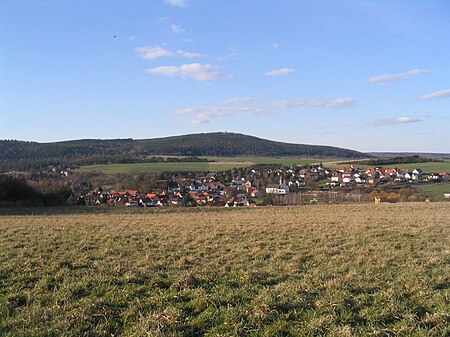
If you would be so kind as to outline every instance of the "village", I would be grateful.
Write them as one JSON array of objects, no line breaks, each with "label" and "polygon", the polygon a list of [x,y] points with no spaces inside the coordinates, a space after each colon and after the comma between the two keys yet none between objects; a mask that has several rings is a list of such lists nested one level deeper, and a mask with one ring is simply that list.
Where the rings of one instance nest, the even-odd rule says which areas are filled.
[{"label": "village", "polygon": [[[426,184],[450,181],[450,176],[449,172],[437,172],[425,173],[419,168],[411,170],[403,168],[374,167],[359,169],[354,165],[339,167],[333,170],[325,168],[322,164],[303,166],[255,167],[244,170],[235,170],[234,174],[219,172],[211,172],[203,175],[192,172],[183,174],[175,179],[168,181],[165,187],[159,186],[150,187],[147,191],[143,191],[128,189],[120,190],[103,188],[99,186],[90,189],[85,186],[74,187],[73,191],[78,205],[98,206],[102,205],[113,206],[144,207],[182,207],[205,206],[238,207],[243,206],[278,205],[325,202],[330,203],[341,201],[371,201],[374,195],[379,201],[391,201],[395,199],[383,200],[373,191],[380,186],[413,186],[419,184]],[[67,177],[70,170],[61,171],[62,176]],[[405,198],[398,197],[395,201],[404,201]],[[444,198],[450,198],[450,194],[445,193]],[[408,200],[418,200],[412,197]]]}]

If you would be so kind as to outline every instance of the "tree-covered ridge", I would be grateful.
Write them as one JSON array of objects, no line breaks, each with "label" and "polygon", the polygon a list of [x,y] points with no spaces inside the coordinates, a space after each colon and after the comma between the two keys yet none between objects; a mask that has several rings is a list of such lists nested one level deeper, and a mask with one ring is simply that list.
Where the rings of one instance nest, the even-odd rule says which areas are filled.
[{"label": "tree-covered ridge", "polygon": [[130,163],[144,161],[148,161],[150,157],[162,155],[177,156],[309,156],[357,158],[366,157],[368,155],[355,151],[336,147],[285,143],[268,140],[241,134],[219,132],[187,135],[143,140],[123,139],[102,140],[94,139],[89,139],[48,143],[27,142],[14,140],[6,140],[0,141],[0,171],[36,169],[50,165],[86,165],[110,163]]},{"label": "tree-covered ridge", "polygon": [[403,156],[387,158],[374,158],[366,160],[354,162],[347,162],[350,164],[368,165],[373,166],[395,165],[400,164],[418,163],[435,162],[443,162],[439,159],[427,158],[421,157],[417,155],[411,156]]}]

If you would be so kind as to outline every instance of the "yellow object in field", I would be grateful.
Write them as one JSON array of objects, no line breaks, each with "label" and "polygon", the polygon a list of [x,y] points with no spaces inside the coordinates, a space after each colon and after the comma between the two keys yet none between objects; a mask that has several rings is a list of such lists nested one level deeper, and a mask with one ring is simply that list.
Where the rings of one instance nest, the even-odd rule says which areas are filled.
[{"label": "yellow object in field", "polygon": [[381,199],[379,197],[375,197],[374,199],[374,203],[376,204],[380,204],[381,203]]}]

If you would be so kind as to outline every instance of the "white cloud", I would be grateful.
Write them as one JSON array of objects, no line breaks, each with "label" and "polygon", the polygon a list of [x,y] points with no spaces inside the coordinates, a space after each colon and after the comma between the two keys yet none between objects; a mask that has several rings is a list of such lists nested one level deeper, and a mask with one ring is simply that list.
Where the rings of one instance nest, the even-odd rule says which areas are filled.
[{"label": "white cloud", "polygon": [[191,114],[203,112],[202,111],[206,108],[202,107],[187,107],[189,108],[184,108],[176,110],[175,111],[176,114]]},{"label": "white cloud", "polygon": [[370,126],[387,126],[399,124],[403,124],[421,122],[424,120],[412,117],[401,116],[403,117],[401,117],[381,119],[379,119],[368,122]]},{"label": "white cloud", "polygon": [[184,33],[185,31],[181,26],[174,23],[172,23],[170,27],[172,32],[176,34]]},{"label": "white cloud", "polygon": [[253,101],[253,98],[249,97],[234,97],[236,98],[231,98],[223,100],[223,101],[220,103],[225,105],[232,104],[240,104],[247,103]]},{"label": "white cloud", "polygon": [[410,70],[403,73],[391,74],[384,74],[371,77],[368,81],[370,83],[384,83],[394,81],[400,79],[406,79],[410,77],[422,74],[430,73],[431,71],[430,70],[415,69],[411,70]]},{"label": "white cloud", "polygon": [[271,107],[278,108],[305,107],[315,107],[338,108],[348,108],[352,107],[356,105],[356,101],[351,98],[339,98],[335,99],[326,100],[312,99],[298,99],[282,101],[276,101],[267,104]]},{"label": "white cloud", "polygon": [[180,7],[186,7],[188,1],[186,0],[164,0],[164,3],[171,6]]},{"label": "white cloud", "polygon": [[219,69],[217,65],[194,63],[190,64],[184,64],[180,66],[163,66],[152,68],[145,70],[149,73],[167,76],[178,76],[184,78],[190,79],[194,79],[198,81],[205,81],[212,80],[225,76]]},{"label": "white cloud", "polygon": [[174,53],[178,56],[186,58],[195,58],[204,57],[204,55],[198,53],[186,51],[180,50],[178,50]]},{"label": "white cloud", "polygon": [[450,89],[445,89],[447,90],[442,90],[429,93],[420,97],[423,101],[424,100],[435,98],[448,97],[450,96]]},{"label": "white cloud", "polygon": [[134,35],[132,36],[131,37],[130,35],[129,40],[135,40],[136,38],[136,36]]},{"label": "white cloud", "polygon": [[181,109],[175,111],[175,113],[180,114],[186,114],[190,115],[190,124],[203,124],[208,123],[212,120],[218,117],[229,117],[239,115],[266,115],[270,113],[260,108],[256,107],[195,107],[189,107]]},{"label": "white cloud", "polygon": [[290,73],[294,71],[294,69],[290,68],[282,68],[280,69],[274,70],[266,72],[265,75],[268,76],[272,77],[285,75]]},{"label": "white cloud", "polygon": [[172,56],[173,54],[172,52],[164,48],[158,46],[154,47],[143,46],[145,47],[141,47],[135,48],[135,50],[142,59],[154,59],[159,57],[163,57]]},{"label": "white cloud", "polygon": [[267,46],[270,48],[275,48],[275,49],[279,47],[280,46],[276,43],[274,43]]},{"label": "white cloud", "polygon": [[154,59],[160,57],[169,57],[176,56],[186,58],[196,58],[204,56],[198,53],[181,50],[177,50],[176,53],[159,46],[151,47],[145,46],[134,49],[142,59]]},{"label": "white cloud", "polygon": [[237,59],[239,55],[239,54],[235,52],[232,52],[222,56],[217,57],[217,60],[221,61],[226,60],[230,60]]},{"label": "white cloud", "polygon": [[[350,98],[341,98],[329,100],[308,100],[302,99],[287,101],[272,102],[264,105],[247,105],[247,103],[252,102],[254,99],[250,97],[237,97],[226,99],[220,102],[220,105],[211,107],[203,106],[194,106],[176,110],[174,113],[188,115],[190,124],[202,124],[211,122],[214,118],[225,117],[251,115],[268,115],[272,113],[271,108],[280,108],[306,106],[336,108],[340,108],[351,107],[355,105],[355,101]],[[171,68],[166,70],[166,72],[171,74],[177,71]]]}]

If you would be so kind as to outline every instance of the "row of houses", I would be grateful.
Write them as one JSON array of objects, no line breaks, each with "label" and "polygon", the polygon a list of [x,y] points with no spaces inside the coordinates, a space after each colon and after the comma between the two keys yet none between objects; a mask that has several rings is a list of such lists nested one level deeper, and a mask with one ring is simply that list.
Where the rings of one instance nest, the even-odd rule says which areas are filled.
[{"label": "row of houses", "polygon": [[397,168],[379,167],[371,167],[361,170],[352,165],[348,167],[341,167],[334,171],[333,171],[329,180],[326,185],[333,187],[336,186],[348,186],[353,183],[358,184],[364,184],[373,185],[387,183],[421,182],[434,182],[447,181],[450,179],[450,175],[446,172],[434,172],[426,174],[419,168],[411,170],[405,168],[401,169]]},{"label": "row of houses", "polygon": [[[261,169],[254,168],[239,176],[232,177],[225,182],[221,174],[210,173],[203,177],[198,177],[194,173],[190,173],[175,181],[169,182],[166,188],[150,188],[146,193],[135,190],[105,190],[98,188],[89,191],[75,190],[75,194],[80,204],[95,205],[99,204],[133,206],[149,207],[170,205],[175,206],[206,205],[231,207],[256,205],[255,200],[263,197],[268,194],[285,195],[289,194],[291,189],[296,189],[305,185],[305,179],[319,180],[319,173],[328,172],[321,167],[312,167],[308,168],[290,167],[269,168]],[[255,187],[255,182],[263,176],[270,176],[273,182],[274,177],[278,177],[280,183],[274,184],[270,183],[260,188]],[[286,182],[285,177],[290,177]]]},{"label": "row of houses", "polygon": [[[317,183],[325,181],[324,186],[329,188],[338,187],[350,187],[360,185],[368,185],[373,186],[386,183],[431,182],[446,181],[450,180],[450,175],[445,172],[425,174],[419,167],[414,170],[383,167],[372,167],[360,170],[353,165],[346,167],[340,167],[335,170],[326,169],[321,165],[312,165],[314,166],[302,167],[298,166],[269,168],[253,168],[227,178],[221,173],[209,173],[205,176],[198,176],[194,173],[190,173],[166,184],[165,188],[151,187],[146,193],[135,190],[103,190],[99,188],[89,191],[75,191],[80,204],[95,205],[101,204],[145,207],[176,206],[222,206],[226,207],[255,206],[257,200],[269,195],[286,196],[293,192],[304,190],[305,185],[313,190]],[[276,183],[267,183],[262,185],[261,181],[268,180]]]}]

